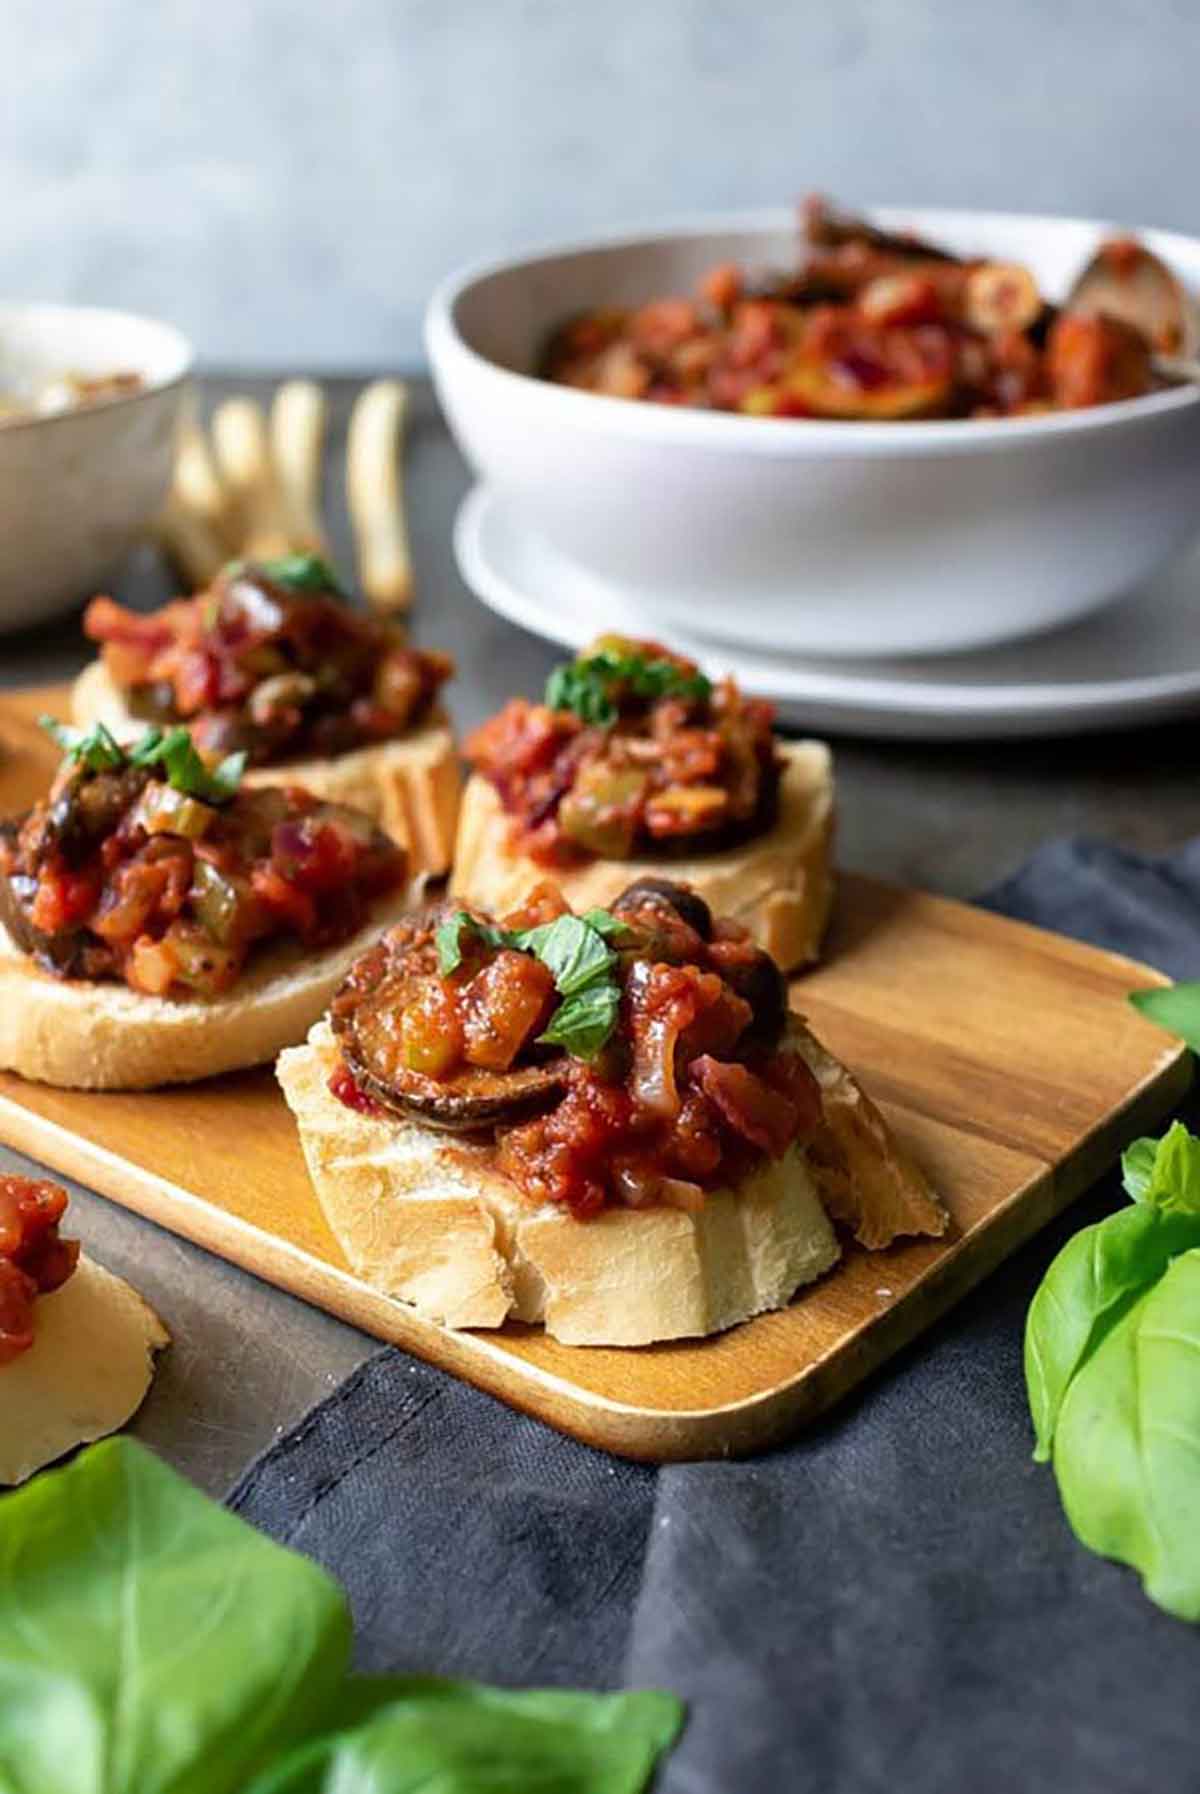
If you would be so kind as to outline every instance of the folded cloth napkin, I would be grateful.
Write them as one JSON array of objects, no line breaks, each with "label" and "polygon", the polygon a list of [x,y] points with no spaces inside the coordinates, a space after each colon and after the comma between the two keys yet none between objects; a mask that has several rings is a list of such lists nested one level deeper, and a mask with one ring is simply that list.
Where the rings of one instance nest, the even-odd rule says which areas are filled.
[{"label": "folded cloth napkin", "polygon": [[[382,1351],[245,1473],[229,1499],[249,1521],[329,1566],[351,1593],[362,1668],[426,1670],[517,1684],[669,1687],[689,1701],[690,1723],[660,1782],[664,1794],[716,1794],[767,1789],[784,1794],[864,1794],[896,1789],[938,1794],[1127,1794],[1200,1788],[1194,1703],[1200,1682],[1200,1635],[1152,1607],[1133,1575],[1084,1552],[1065,1525],[1049,1469],[1034,1465],[1022,1373],[1022,1329],[1028,1302],[1049,1260],[1073,1230],[1104,1215],[1120,1199],[1115,1175],[988,1280],[946,1320],[795,1444],[748,1461],[644,1468],[591,1451],[397,1351]],[[1131,954],[1180,976],[1200,974],[1200,842],[1155,862],[1092,841],[1053,843],[985,900],[991,908]]]}]

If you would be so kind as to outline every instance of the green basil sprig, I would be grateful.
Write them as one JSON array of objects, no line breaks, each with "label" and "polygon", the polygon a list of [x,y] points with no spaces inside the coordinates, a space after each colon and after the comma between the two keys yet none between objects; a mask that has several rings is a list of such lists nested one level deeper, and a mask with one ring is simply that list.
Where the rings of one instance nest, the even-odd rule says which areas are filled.
[{"label": "green basil sprig", "polygon": [[226,803],[234,797],[245,769],[247,754],[240,752],[227,756],[211,771],[198,753],[187,730],[179,725],[164,732],[150,727],[130,752],[130,764],[140,767],[162,766],[173,789],[212,804]]},{"label": "green basil sprig", "polygon": [[1193,1051],[1200,1052],[1200,982],[1193,981],[1132,992],[1129,1001],[1149,1020],[1182,1038]]},{"label": "green basil sprig", "polygon": [[593,909],[581,916],[567,915],[527,930],[508,931],[480,922],[465,911],[457,911],[434,930],[442,976],[450,976],[463,964],[462,934],[472,935],[492,949],[508,949],[531,953],[550,969],[562,1000],[538,1042],[559,1045],[573,1056],[590,1062],[609,1041],[619,1017],[620,987],[616,976],[617,956],[609,943],[629,931],[608,911]]},{"label": "green basil sprig", "polygon": [[323,558],[315,554],[300,552],[251,563],[236,561],[228,563],[224,570],[226,577],[234,577],[243,570],[256,568],[276,584],[292,591],[310,593],[329,593],[341,597],[345,596],[335,572]]},{"label": "green basil sprig", "polygon": [[568,1691],[512,1691],[421,1677],[348,1676],[351,1633],[348,1605],[339,1586],[318,1566],[269,1541],[128,1439],[115,1438],[0,1500],[0,1788],[31,1794],[304,1794],[412,1794],[437,1787],[439,1794],[525,1794],[535,1786],[565,1794],[640,1794],[679,1730],[683,1708],[665,1692],[598,1695]]},{"label": "green basil sprig", "polygon": [[101,722],[85,732],[63,725],[47,715],[38,720],[69,758],[90,772],[119,771],[128,766],[147,768],[161,766],[171,787],[182,794],[216,805],[227,803],[235,796],[248,759],[244,752],[229,755],[211,771],[199,755],[186,728],[179,725],[168,730],[148,726],[138,743],[127,749],[121,746]]},{"label": "green basil sprig", "polygon": [[38,718],[39,725],[58,745],[65,757],[88,771],[97,772],[122,769],[127,763],[125,751],[103,723],[97,723],[85,732],[60,723],[46,714]]},{"label": "green basil sprig", "polygon": [[703,673],[687,673],[667,658],[605,647],[556,668],[550,675],[545,690],[545,701],[549,708],[571,710],[587,723],[605,727],[615,722],[619,714],[618,697],[624,692],[639,700],[650,702],[667,696],[699,701],[711,695],[711,683]]},{"label": "green basil sprig", "polygon": [[1124,1183],[1134,1205],[1075,1235],[1053,1261],[1030,1307],[1025,1336],[1025,1370],[1039,1462],[1051,1459],[1069,1523],[1083,1544],[1140,1571],[1149,1598],[1179,1618],[1200,1622],[1200,1141],[1176,1121],[1160,1141],[1136,1140],[1123,1157]]}]

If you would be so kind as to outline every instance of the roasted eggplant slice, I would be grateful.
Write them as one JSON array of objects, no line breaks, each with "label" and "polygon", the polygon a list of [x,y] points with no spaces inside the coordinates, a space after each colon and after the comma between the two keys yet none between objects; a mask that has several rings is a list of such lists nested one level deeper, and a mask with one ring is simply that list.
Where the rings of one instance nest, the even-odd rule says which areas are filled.
[{"label": "roasted eggplant slice", "polygon": [[419,999],[421,988],[437,975],[429,920],[397,927],[356,964],[331,1006],[331,1022],[347,1066],[362,1089],[384,1107],[448,1131],[465,1133],[518,1121],[552,1104],[566,1089],[568,1058],[558,1050],[534,1062],[501,1072],[470,1065],[450,1077],[436,1078],[406,1062],[403,1017]]},{"label": "roasted eggplant slice", "polygon": [[565,1062],[562,1058],[542,1066],[522,1068],[505,1074],[471,1070],[443,1082],[399,1067],[386,1079],[376,1075],[359,1039],[342,1037],[342,1048],[346,1063],[360,1087],[382,1106],[443,1131],[466,1134],[523,1120],[559,1099],[566,1085]]}]

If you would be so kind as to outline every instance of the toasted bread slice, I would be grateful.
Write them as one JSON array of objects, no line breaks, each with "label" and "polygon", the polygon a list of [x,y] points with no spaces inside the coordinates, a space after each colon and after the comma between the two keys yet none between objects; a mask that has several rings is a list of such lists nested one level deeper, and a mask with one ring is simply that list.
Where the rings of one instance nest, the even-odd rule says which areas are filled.
[{"label": "toasted bread slice", "polygon": [[36,1301],[34,1346],[0,1369],[0,1485],[16,1485],[78,1445],[106,1436],[124,1425],[140,1407],[152,1379],[155,1353],[169,1344],[169,1334],[156,1313],[130,1286],[87,1258],[81,1257],[73,1275],[62,1288]]},{"label": "toasted bread slice", "polygon": [[61,979],[41,969],[0,926],[0,1069],[58,1087],[89,1089],[140,1089],[195,1080],[272,1060],[280,1049],[303,1039],[309,1027],[322,1014],[351,964],[386,926],[399,919],[409,905],[408,893],[397,893],[374,905],[370,921],[343,944],[312,955],[293,942],[279,942],[252,959],[230,995],[212,1000],[177,1000],[140,994],[123,983]]},{"label": "toasted bread slice", "polygon": [[[325,759],[309,759],[250,769],[243,778],[246,785],[297,784],[323,800],[357,807],[407,849],[413,874],[442,875],[451,863],[461,790],[461,774],[453,734],[443,711],[437,709],[425,724],[403,737]],[[136,737],[144,726],[131,715],[102,661],[96,660],[79,675],[72,692],[73,719],[81,727],[101,722],[121,741]]]},{"label": "toasted bread slice", "polygon": [[834,801],[831,755],[824,743],[807,741],[781,744],[784,760],[777,819],[769,832],[739,846],[703,855],[590,861],[580,867],[551,872],[510,848],[511,825],[491,784],[477,773],[468,780],[461,807],[450,893],[501,916],[515,908],[534,885],[552,877],[575,912],[606,906],[636,878],[658,874],[690,885],[707,901],[714,914],[740,921],[786,972],[817,960],[833,897],[832,849]]},{"label": "toasted bread slice", "polygon": [[[375,1287],[449,1327],[495,1327],[508,1318],[539,1323],[563,1343],[631,1346],[718,1332],[758,1313],[777,1308],[835,1263],[840,1248],[822,1204],[822,1179],[830,1169],[856,1186],[859,1167],[831,1148],[817,1161],[809,1150],[794,1148],[781,1160],[765,1163],[737,1188],[711,1193],[698,1214],[661,1206],[643,1209],[611,1208],[583,1223],[556,1204],[535,1205],[498,1169],[491,1145],[453,1137],[403,1119],[366,1117],[343,1106],[327,1087],[339,1053],[327,1023],[321,1022],[304,1045],[281,1054],[276,1073],[297,1120],[308,1169],[325,1215],[356,1273]],[[922,1190],[933,1231],[942,1232],[947,1217],[912,1167],[905,1168]],[[886,1159],[896,1152],[879,1115],[860,1091],[857,1096],[879,1123],[875,1151]],[[805,1053],[811,1036],[796,1022],[796,1043]],[[869,1209],[873,1192],[864,1188],[861,1203]]]}]

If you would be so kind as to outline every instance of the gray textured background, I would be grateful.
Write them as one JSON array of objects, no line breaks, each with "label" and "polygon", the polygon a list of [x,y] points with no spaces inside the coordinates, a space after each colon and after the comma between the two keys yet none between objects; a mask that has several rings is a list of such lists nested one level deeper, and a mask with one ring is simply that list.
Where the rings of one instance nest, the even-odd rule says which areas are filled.
[{"label": "gray textured background", "polygon": [[693,207],[773,203],[817,185],[850,199],[1080,212],[1187,229],[1200,225],[1200,4],[1178,0],[804,0],[365,0],[0,0],[0,189],[6,294],[125,304],[174,317],[210,363],[350,367],[416,360],[421,304],[433,281],[464,259]]}]

